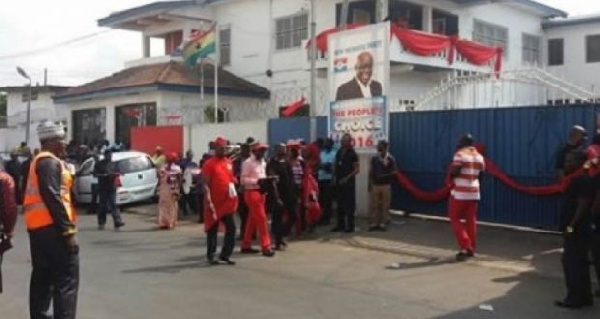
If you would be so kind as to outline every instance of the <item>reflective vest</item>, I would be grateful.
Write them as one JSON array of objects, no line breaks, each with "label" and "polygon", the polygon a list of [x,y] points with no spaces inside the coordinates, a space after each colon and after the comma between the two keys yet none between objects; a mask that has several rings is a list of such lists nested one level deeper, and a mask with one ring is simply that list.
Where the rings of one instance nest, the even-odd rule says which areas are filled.
[{"label": "reflective vest", "polygon": [[75,224],[77,217],[76,212],[74,208],[71,193],[73,186],[73,177],[67,168],[64,162],[50,152],[42,152],[36,156],[32,162],[30,167],[28,183],[24,200],[24,210],[26,227],[28,231],[34,230],[48,226],[54,223],[50,212],[43,200],[39,191],[39,181],[37,171],[37,164],[39,160],[49,157],[61,162],[61,181],[60,192],[61,200],[67,213],[69,221]]}]

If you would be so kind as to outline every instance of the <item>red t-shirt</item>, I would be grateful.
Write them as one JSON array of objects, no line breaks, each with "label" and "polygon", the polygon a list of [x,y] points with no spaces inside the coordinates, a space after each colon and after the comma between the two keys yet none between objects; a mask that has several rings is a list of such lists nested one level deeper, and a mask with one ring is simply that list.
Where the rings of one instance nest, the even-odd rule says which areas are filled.
[{"label": "red t-shirt", "polygon": [[[209,178],[209,184],[207,185],[210,191],[211,198],[216,210],[217,216],[219,219],[226,215],[233,214],[237,209],[238,201],[238,197],[230,198],[229,185],[236,182],[233,171],[233,165],[230,159],[226,158],[220,158],[213,156],[204,163],[200,174]],[[208,205],[205,205],[205,228],[208,230],[214,224]]]}]

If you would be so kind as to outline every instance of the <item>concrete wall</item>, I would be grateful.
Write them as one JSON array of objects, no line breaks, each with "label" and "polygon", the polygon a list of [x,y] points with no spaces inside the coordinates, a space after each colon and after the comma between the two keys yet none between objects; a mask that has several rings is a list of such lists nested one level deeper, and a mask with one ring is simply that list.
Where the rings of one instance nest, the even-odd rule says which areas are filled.
[{"label": "concrete wall", "polygon": [[192,149],[197,159],[203,154],[208,151],[208,144],[218,136],[221,136],[229,140],[233,143],[238,143],[245,142],[246,138],[250,136],[254,137],[256,140],[266,142],[267,140],[267,121],[253,121],[251,122],[225,123],[221,124],[195,125],[185,127],[184,134],[184,149]]},{"label": "concrete wall", "polygon": [[547,50],[549,39],[553,39],[560,38],[564,39],[564,64],[561,66],[547,66],[547,51],[544,63],[550,72],[567,79],[590,91],[600,94],[600,78],[598,75],[600,72],[600,63],[586,63],[586,36],[600,34],[600,23],[592,23],[583,25],[571,26],[550,29],[546,31],[545,40],[543,44],[544,49]]}]

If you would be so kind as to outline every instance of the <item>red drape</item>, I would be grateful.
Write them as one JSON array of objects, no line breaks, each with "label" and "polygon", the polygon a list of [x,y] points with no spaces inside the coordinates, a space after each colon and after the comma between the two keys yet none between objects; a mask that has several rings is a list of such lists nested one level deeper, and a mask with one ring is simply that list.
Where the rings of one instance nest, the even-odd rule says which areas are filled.
[{"label": "red drape", "polygon": [[[451,53],[453,52],[451,38],[447,36],[435,34],[414,30],[400,28],[392,24],[390,28],[392,35],[396,36],[403,46],[409,51],[415,54],[423,56],[427,56],[439,53],[445,50],[451,49]],[[449,54],[448,55],[449,64],[453,62],[453,54]]]},{"label": "red drape", "polygon": [[[519,184],[507,175],[493,162],[485,157],[486,169],[486,173],[496,178],[508,186],[517,191],[532,195],[543,196],[553,195],[563,193],[570,184],[572,180],[583,175],[585,171],[581,170],[567,176],[557,184],[540,186],[529,186]],[[428,202],[437,202],[442,201],[449,197],[452,186],[449,176],[446,177],[445,186],[437,190],[431,191],[425,191],[416,186],[403,172],[399,171],[396,174],[396,178],[402,188],[409,192],[412,196],[421,201]]]},{"label": "red drape", "polygon": [[457,51],[471,63],[479,66],[484,65],[488,63],[495,58],[495,63],[494,70],[497,75],[500,71],[502,66],[502,58],[503,52],[501,47],[491,47],[487,46],[471,41],[459,39],[454,40],[454,45]]},{"label": "red drape", "polygon": [[291,116],[297,111],[304,105],[306,100],[305,99],[303,96],[302,98],[293,102],[289,105],[287,106],[285,110],[283,110],[282,115],[283,117],[287,117]]},{"label": "red drape", "polygon": [[[328,39],[329,35],[337,33],[341,31],[341,27],[327,29],[319,33],[316,37],[316,42],[317,50],[324,53],[328,51]],[[356,24],[346,24],[346,30],[356,29],[363,26],[363,24],[356,23]],[[310,47],[312,41],[310,39],[307,44],[307,48]]]}]

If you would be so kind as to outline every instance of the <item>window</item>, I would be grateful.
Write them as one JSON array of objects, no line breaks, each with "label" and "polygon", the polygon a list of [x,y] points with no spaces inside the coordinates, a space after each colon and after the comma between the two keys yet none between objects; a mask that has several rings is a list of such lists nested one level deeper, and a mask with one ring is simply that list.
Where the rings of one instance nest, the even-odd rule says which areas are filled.
[{"label": "window", "polygon": [[371,14],[369,11],[360,9],[354,9],[353,13],[352,18],[353,23],[359,23],[357,24],[367,25],[371,23]]},{"label": "window", "polygon": [[548,66],[556,66],[563,65],[564,61],[564,39],[548,39]]},{"label": "window", "polygon": [[503,50],[505,58],[508,56],[508,29],[503,27],[476,20],[474,25],[473,38],[474,41],[479,42],[483,44],[495,47],[501,47]]},{"label": "window", "polygon": [[308,13],[302,13],[297,15],[276,19],[275,23],[276,25],[276,50],[283,50],[295,48],[300,48],[302,41],[308,38]]},{"label": "window", "polygon": [[587,63],[593,63],[600,62],[600,35],[592,35],[586,37],[586,59]]},{"label": "window", "polygon": [[522,57],[523,63],[537,65],[540,63],[540,38],[537,36],[527,34],[523,34],[522,39]]},{"label": "window", "polygon": [[150,158],[146,156],[138,156],[140,157],[135,157],[122,160],[116,162],[115,166],[117,171],[122,174],[128,174],[133,173],[140,172],[153,169],[154,166]]},{"label": "window", "polygon": [[231,28],[227,27],[219,30],[219,34],[220,66],[231,66]]}]

